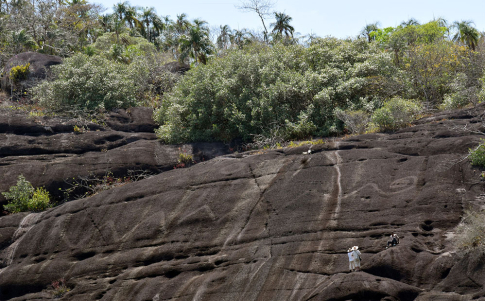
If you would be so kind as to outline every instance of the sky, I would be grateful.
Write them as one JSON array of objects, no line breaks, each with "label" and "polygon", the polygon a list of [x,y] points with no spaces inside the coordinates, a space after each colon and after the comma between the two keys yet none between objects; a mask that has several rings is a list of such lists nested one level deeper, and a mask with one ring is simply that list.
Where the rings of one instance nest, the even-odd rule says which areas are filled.
[{"label": "sky", "polygon": [[[472,20],[479,31],[485,31],[485,0],[398,0],[377,0],[371,1],[353,0],[275,0],[274,11],[283,12],[292,17],[291,24],[300,35],[314,34],[321,37],[330,36],[341,38],[356,37],[366,24],[378,22],[381,27],[397,26],[403,21],[413,18],[422,23],[441,17],[447,20],[451,23],[455,21]],[[154,7],[159,15],[164,16],[168,15],[174,20],[178,14],[184,13],[188,15],[189,20],[199,18],[208,22],[210,27],[219,27],[219,25],[228,25],[233,29],[246,29],[262,31],[263,27],[260,18],[253,12],[244,12],[236,8],[241,0],[185,0],[181,1],[167,0],[130,0],[130,5],[145,7]],[[88,2],[102,4],[110,12],[114,4],[121,2],[120,0],[93,0]],[[271,17],[265,21],[267,26],[275,20]]]}]

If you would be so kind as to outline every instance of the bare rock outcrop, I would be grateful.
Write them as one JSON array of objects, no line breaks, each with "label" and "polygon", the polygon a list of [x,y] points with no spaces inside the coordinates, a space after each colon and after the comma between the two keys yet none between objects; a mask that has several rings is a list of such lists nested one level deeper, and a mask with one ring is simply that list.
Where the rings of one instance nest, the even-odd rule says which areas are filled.
[{"label": "bare rock outcrop", "polygon": [[[35,187],[44,186],[57,198],[62,196],[60,189],[70,188],[65,180],[82,177],[102,177],[109,173],[115,176],[125,176],[129,170],[154,174],[171,169],[178,163],[179,154],[183,152],[193,155],[196,161],[209,159],[229,152],[224,144],[210,143],[171,146],[160,143],[153,132],[155,125],[152,119],[152,111],[147,108],[133,108],[126,110],[121,109],[110,113],[107,118],[95,123],[84,120],[55,117],[41,117],[31,116],[26,112],[2,108],[0,112],[0,191],[7,191],[11,185],[15,185],[19,175],[24,175]],[[6,204],[4,197],[0,194],[0,205]]]},{"label": "bare rock outcrop", "polygon": [[[69,202],[45,212],[4,216],[0,218],[0,243],[1,249],[0,300],[42,300],[52,297],[51,282],[63,278],[70,290],[61,300],[388,300],[465,300],[485,298],[483,254],[459,257],[451,239],[465,207],[483,207],[484,184],[480,177],[480,170],[473,168],[465,158],[469,149],[477,145],[482,137],[463,128],[481,130],[481,110],[446,114],[418,122],[415,126],[388,134],[379,133],[357,136],[312,146],[310,155],[307,146],[222,156],[186,168],[167,171],[148,179],[100,193],[92,197]],[[363,272],[349,273],[346,249],[357,244],[362,252]],[[124,158],[154,151],[147,146],[152,140],[138,138],[128,145],[141,144]],[[387,238],[393,232],[401,237],[400,246],[385,249]],[[110,151],[123,152],[122,147],[112,147]],[[125,133],[122,139],[136,139]]]}]

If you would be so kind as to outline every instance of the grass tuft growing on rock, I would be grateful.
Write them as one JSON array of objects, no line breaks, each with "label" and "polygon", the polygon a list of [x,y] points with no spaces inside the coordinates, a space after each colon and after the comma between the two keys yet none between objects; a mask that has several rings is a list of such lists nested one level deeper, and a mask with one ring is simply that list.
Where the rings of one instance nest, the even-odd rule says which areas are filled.
[{"label": "grass tuft growing on rock", "polygon": [[485,253],[485,212],[481,211],[466,210],[461,222],[456,229],[456,234],[454,238],[455,245],[458,250],[464,253],[467,253],[471,251],[478,250]]}]

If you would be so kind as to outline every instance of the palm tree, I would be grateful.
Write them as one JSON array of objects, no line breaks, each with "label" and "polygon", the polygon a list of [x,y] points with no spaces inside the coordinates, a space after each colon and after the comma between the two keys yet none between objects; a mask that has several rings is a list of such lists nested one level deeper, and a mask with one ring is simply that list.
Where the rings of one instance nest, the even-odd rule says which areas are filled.
[{"label": "palm tree", "polygon": [[196,61],[206,65],[207,60],[207,56],[212,52],[212,45],[209,38],[207,31],[200,27],[196,26],[192,26],[188,31],[188,33],[182,36],[180,40],[180,51],[186,55],[182,55],[182,60],[187,54],[191,57]]},{"label": "palm tree", "polygon": [[122,20],[118,19],[116,14],[113,14],[112,27],[112,28],[116,35],[117,39],[117,44],[121,44],[119,42],[119,38],[120,34],[123,30],[125,28],[124,23]]},{"label": "palm tree", "polygon": [[106,32],[111,32],[113,27],[113,19],[117,18],[118,17],[108,14],[107,14],[99,17],[98,21],[105,33]]},{"label": "palm tree", "polygon": [[415,19],[414,18],[410,18],[408,21],[403,21],[401,24],[401,26],[405,27],[409,26],[413,26],[420,25],[420,23]]},{"label": "palm tree", "polygon": [[443,27],[446,28],[446,33],[449,38],[450,34],[450,28],[449,24],[447,20],[441,17],[438,18],[433,20],[435,22],[436,22],[439,27]]},{"label": "palm tree", "polygon": [[191,23],[187,20],[187,16],[185,13],[181,13],[183,14],[178,15],[174,25],[175,25],[175,30],[180,34],[182,34],[186,32],[187,30],[191,25]]},{"label": "palm tree", "polygon": [[240,30],[234,30],[233,34],[230,35],[230,40],[232,45],[236,45],[239,49],[242,49],[243,46],[249,43],[250,43],[250,33],[248,33],[248,31],[244,29]]},{"label": "palm tree", "polygon": [[142,25],[140,21],[137,18],[137,12],[136,7],[132,6],[128,6],[124,16],[125,21],[128,22],[129,26],[131,29],[135,27],[137,27],[141,29]]},{"label": "palm tree", "polygon": [[150,26],[150,24],[159,17],[156,14],[155,9],[152,7],[146,7],[142,9],[142,12],[140,16],[140,22],[144,25],[143,30],[145,37],[148,41],[151,41]]},{"label": "palm tree", "polygon": [[220,29],[220,33],[218,37],[217,38],[217,42],[218,48],[223,49],[227,49],[230,42],[231,30],[229,26],[227,25],[222,26],[221,24]]},{"label": "palm tree", "polygon": [[205,30],[208,30],[208,27],[205,25],[209,24],[205,21],[200,19],[194,19],[193,21],[194,25],[201,28]]},{"label": "palm tree", "polygon": [[272,32],[280,36],[285,32],[286,38],[293,37],[294,28],[289,24],[291,22],[292,18],[284,13],[281,13],[275,12],[275,19],[276,19],[275,23],[271,23],[270,26],[274,28],[273,29]]},{"label": "palm tree", "polygon": [[376,23],[371,23],[366,25],[361,31],[360,34],[365,37],[367,38],[369,43],[376,38],[372,36],[371,33],[376,32],[379,28],[379,22],[374,22]]},{"label": "palm tree", "polygon": [[480,38],[480,34],[478,30],[472,26],[473,22],[471,21],[463,21],[459,22],[455,21],[453,26],[457,31],[453,37],[453,41],[463,44],[474,51],[477,45]]},{"label": "palm tree", "polygon": [[128,2],[126,1],[115,4],[113,7],[113,11],[120,21],[124,20],[129,7],[130,7]]}]

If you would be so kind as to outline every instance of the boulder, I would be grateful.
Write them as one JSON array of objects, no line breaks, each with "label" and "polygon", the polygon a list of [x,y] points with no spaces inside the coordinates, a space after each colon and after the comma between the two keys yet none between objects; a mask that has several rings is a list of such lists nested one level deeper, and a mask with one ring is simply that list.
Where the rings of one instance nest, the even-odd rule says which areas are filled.
[{"label": "boulder", "polygon": [[2,88],[8,92],[12,91],[11,90],[11,83],[9,79],[9,76],[11,68],[21,65],[25,65],[30,62],[29,74],[28,79],[22,81],[18,84],[20,89],[24,90],[35,85],[38,81],[46,79],[49,75],[50,67],[54,65],[62,64],[62,58],[58,56],[50,55],[43,54],[34,52],[24,52],[16,55],[9,59],[6,64],[4,70],[4,74],[2,80]]}]

